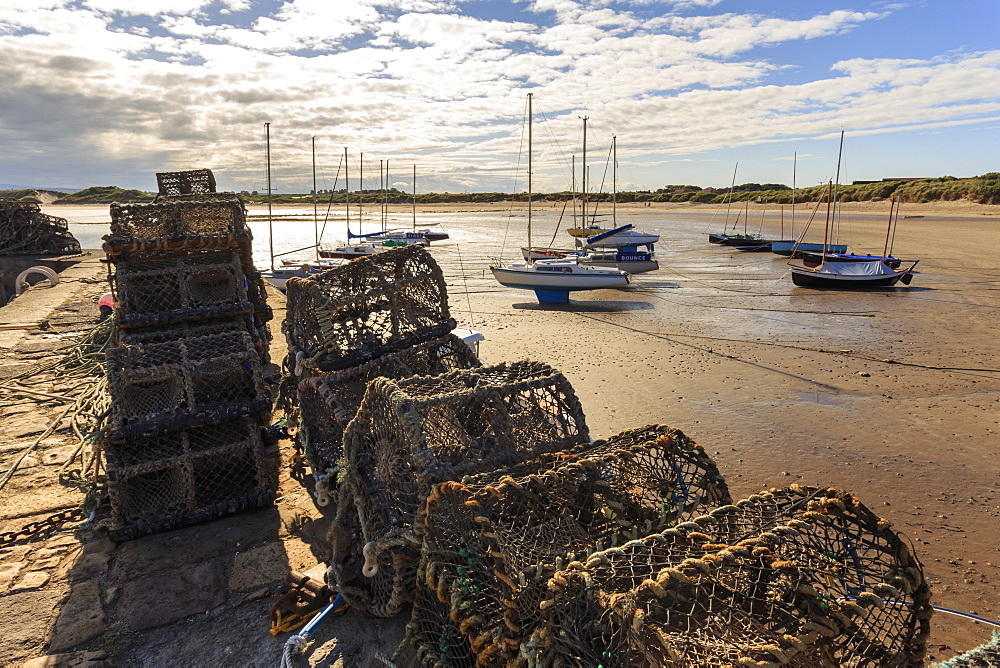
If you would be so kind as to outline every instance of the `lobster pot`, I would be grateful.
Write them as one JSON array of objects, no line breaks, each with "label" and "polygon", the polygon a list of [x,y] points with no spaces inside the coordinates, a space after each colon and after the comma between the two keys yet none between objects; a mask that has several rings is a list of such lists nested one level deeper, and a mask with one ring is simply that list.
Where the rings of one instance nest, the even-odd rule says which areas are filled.
[{"label": "lobster pot", "polygon": [[265,420],[270,411],[270,398],[265,387],[260,361],[249,335],[243,331],[185,338],[160,343],[110,349],[107,354],[107,368],[109,387],[113,401],[109,423],[112,434],[116,435],[125,430],[135,433],[170,430],[182,425],[241,414],[259,415]]},{"label": "lobster pot", "polygon": [[103,446],[107,462],[108,486],[112,510],[110,535],[113,540],[128,540],[145,534],[203,521],[247,509],[263,507],[273,501],[276,484],[276,468],[266,459],[258,425],[250,418],[241,418],[216,424],[146,437],[125,443],[104,442]]},{"label": "lobster pot", "polygon": [[343,433],[349,422],[356,415],[369,382],[378,377],[398,379],[414,376],[433,376],[460,369],[468,369],[480,366],[480,362],[468,346],[455,335],[449,334],[397,352],[388,354],[366,363],[340,372],[307,378],[300,383],[297,391],[300,426],[299,439],[314,474],[324,475],[337,465],[343,455]]},{"label": "lobster pot", "polygon": [[922,570],[898,535],[850,495],[836,490],[792,487],[756,495],[646,538],[590,555],[585,562],[572,564],[548,581],[548,599],[540,605],[545,622],[533,632],[524,655],[546,666],[558,656],[577,656],[586,664],[610,653],[628,663],[641,660],[652,665],[732,666],[764,661],[801,666],[922,666],[931,609]]},{"label": "lobster pot", "polygon": [[237,253],[222,252],[145,261],[133,260],[119,263],[112,282],[118,305],[116,312],[116,324],[121,328],[161,326],[193,321],[253,314],[254,306],[248,299],[248,281]]},{"label": "lobster pot", "polygon": [[345,531],[356,531],[335,542],[333,560],[337,564],[368,562],[377,566],[377,575],[350,582],[351,568],[341,568],[343,579],[336,584],[351,604],[380,616],[394,615],[411,595],[419,548],[414,525],[416,510],[433,484],[475,473],[493,470],[525,461],[540,453],[568,450],[590,441],[581,406],[568,380],[548,365],[527,361],[453,372],[438,376],[391,380],[379,377],[370,383],[356,415],[345,431],[344,483],[338,490],[338,514]]},{"label": "lobster pot", "polygon": [[358,259],[308,278],[292,278],[286,283],[287,309],[283,330],[286,336],[291,364],[321,372],[337,371],[361,364],[385,354],[445,335],[455,328],[455,321],[450,317],[443,274],[429,253],[415,245]]},{"label": "lobster pot", "polygon": [[156,173],[159,195],[185,195],[211,193],[216,193],[216,181],[213,173],[209,168],[176,172],[170,172]]},{"label": "lobster pot", "polygon": [[574,656],[581,665],[715,666],[766,665],[817,666],[837,665],[825,660],[826,634],[839,627],[837,603],[828,603],[810,589],[808,580],[774,554],[732,553],[724,557],[703,551],[703,537],[671,532],[631,541],[621,547],[592,554],[586,561],[573,563],[550,579],[542,626],[536,628],[522,649],[531,665],[551,665],[561,656]]},{"label": "lobster pot", "polygon": [[77,254],[81,252],[80,244],[70,232],[66,219],[41,213],[40,207],[36,203],[22,202],[0,197],[0,254],[5,255],[28,254],[56,255]]},{"label": "lobster pot", "polygon": [[267,363],[269,334],[266,329],[257,328],[252,317],[245,316],[226,320],[183,323],[170,327],[162,328],[114,330],[114,347],[130,347],[166,343],[186,339],[208,336],[247,333],[251,338],[253,345],[263,364]]},{"label": "lobster pot", "polygon": [[246,266],[252,266],[251,233],[246,224],[246,212],[241,196],[231,193],[210,194],[169,197],[153,203],[111,204],[111,233],[105,237],[104,249],[110,259],[115,262],[126,259],[149,259],[176,254],[185,254],[226,249],[239,250]]},{"label": "lobster pot", "polygon": [[518,466],[437,484],[428,495],[417,526],[423,539],[417,592],[446,607],[446,614],[424,617],[415,605],[408,640],[421,656],[441,657],[432,648],[420,645],[436,634],[447,638],[459,633],[483,664],[514,661],[521,645],[542,622],[540,604],[547,599],[548,579],[565,565],[608,547],[615,547],[681,523],[731,501],[726,483],[711,458],[681,432],[661,425],[626,431],[560,458],[541,457]]},{"label": "lobster pot", "polygon": [[253,308],[253,322],[255,327],[265,333],[267,341],[271,340],[270,330],[265,326],[267,322],[273,319],[273,311],[267,303],[266,283],[261,273],[244,262],[247,285],[247,297]]},{"label": "lobster pot", "polygon": [[[406,627],[406,638],[396,651],[392,658],[395,665],[447,666],[457,668],[474,668],[477,664],[477,655],[473,652],[469,639],[461,630],[458,624],[450,618],[451,604],[440,600],[435,590],[424,586],[418,586],[415,592],[412,616]],[[416,578],[418,583],[424,582],[427,576],[425,563],[421,562]]]},{"label": "lobster pot", "polygon": [[909,542],[851,494],[831,488],[818,488],[793,485],[754,495],[731,506],[724,506],[710,513],[714,523],[704,529],[718,543],[753,546],[753,535],[794,564],[800,572],[807,573],[824,598],[833,598],[852,611],[853,625],[837,637],[832,653],[838,666],[888,665],[923,665],[931,612],[930,591],[919,560],[912,554]]}]

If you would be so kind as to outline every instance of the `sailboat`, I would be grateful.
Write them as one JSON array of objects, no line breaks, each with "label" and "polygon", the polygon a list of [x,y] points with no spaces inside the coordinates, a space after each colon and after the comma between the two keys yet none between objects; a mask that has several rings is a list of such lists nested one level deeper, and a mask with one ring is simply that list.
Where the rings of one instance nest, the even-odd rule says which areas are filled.
[{"label": "sailboat", "polygon": [[[569,292],[617,287],[629,284],[628,274],[619,270],[583,266],[574,258],[563,259],[531,261],[504,266],[496,262],[489,267],[495,278],[501,285],[514,288],[533,290],[539,303],[568,303]],[[527,213],[528,247],[531,248],[532,211],[532,93],[527,93],[528,163],[528,208]]]},{"label": "sailboat", "polygon": [[[609,248],[621,248],[633,254],[637,252],[637,246],[645,245],[650,253],[653,249],[652,245],[659,240],[659,235],[643,233],[635,230],[633,225],[617,226],[616,207],[617,185],[613,187],[613,205],[612,224],[610,228],[600,226],[595,223],[587,224],[587,173],[586,158],[587,124],[588,117],[583,117],[582,186],[581,210],[581,226],[568,228],[567,232],[576,239],[578,246]],[[613,168],[613,179],[616,180],[616,138],[612,136]],[[596,203],[593,217],[596,219]]]},{"label": "sailboat", "polygon": [[[617,225],[617,215],[616,200],[617,195],[616,172],[617,163],[616,148],[616,137],[612,136],[612,157],[613,171],[612,220],[614,225],[611,229],[589,236],[582,242],[577,238],[578,249],[568,250],[526,247],[521,249],[525,259],[548,259],[576,257],[578,263],[585,266],[618,269],[631,274],[641,273],[658,270],[659,266],[653,255],[653,244],[659,240],[659,235],[643,233],[635,230],[633,224]],[[638,246],[645,246],[646,250],[639,250]]]},{"label": "sailboat", "polygon": [[[315,136],[312,139],[313,193],[314,215],[314,230],[316,237],[316,244],[310,248],[315,248],[316,259],[310,262],[290,261],[283,261],[281,265],[276,267],[273,240],[273,225],[270,147],[270,134],[269,129],[270,123],[265,123],[265,144],[269,241],[270,268],[261,272],[262,277],[283,293],[287,282],[292,277],[305,277],[331,269],[343,262],[339,260],[322,259],[319,255],[318,222],[316,199]],[[294,253],[305,249],[298,249],[287,253]]]},{"label": "sailboat", "polygon": [[[363,234],[349,234],[350,238],[366,239],[370,241],[381,242],[396,246],[409,245],[420,245],[427,246],[433,241],[441,241],[449,238],[448,234],[442,231],[433,231],[428,229],[416,230],[416,193],[415,189],[416,169],[414,164],[413,185],[413,230],[383,230],[379,232]],[[388,161],[386,161],[386,171],[385,182],[388,183]],[[383,187],[383,194],[387,193],[387,188]]]},{"label": "sailboat", "polygon": [[[709,243],[719,245],[742,246],[758,245],[763,240],[759,234],[737,233],[728,233],[728,223],[738,166],[738,161],[735,166],[730,189],[727,194],[726,205],[726,216],[723,233],[710,233],[708,236]],[[734,231],[739,221],[739,214],[733,226]]]},{"label": "sailboat", "polygon": [[[344,152],[345,178],[345,215],[348,244],[343,246],[327,247],[320,247],[320,256],[324,258],[332,258],[349,260],[370,255],[390,249],[390,246],[377,245],[371,242],[364,242],[351,245],[350,240],[353,236],[350,230],[350,197],[348,163],[348,151],[346,146]],[[359,181],[359,191],[363,190],[363,158],[361,177]],[[359,227],[361,223],[361,204],[359,200],[358,209]]]},{"label": "sailboat", "polygon": [[[617,148],[616,137],[612,135],[612,217],[615,227],[608,231],[587,238],[584,244],[585,252],[580,255],[580,263],[589,266],[615,268],[632,274],[650,272],[660,268],[653,256],[653,244],[659,241],[659,235],[646,234],[634,230],[631,224],[617,226]],[[644,245],[647,250],[639,250],[639,245]]]},{"label": "sailboat", "polygon": [[[832,201],[832,195],[827,202],[827,210],[823,249],[819,255],[808,254],[801,258],[789,262],[793,284],[797,286],[845,289],[888,287],[895,286],[899,281],[908,286],[912,279],[912,272],[919,260],[912,260],[904,269],[890,267],[889,240],[895,221],[890,213],[885,245],[881,256],[851,256],[827,253]],[[828,189],[832,192],[832,181]]]},{"label": "sailboat", "polygon": [[[789,241],[776,241],[771,243],[771,251],[776,254],[786,256],[800,257],[807,253],[823,252],[828,256],[833,253],[847,253],[847,244],[827,244],[824,252],[824,244],[804,242],[803,239],[809,227],[808,222],[799,237]],[[795,166],[797,159],[796,153],[793,160],[792,224],[792,234],[794,238],[794,222],[796,183],[795,185]],[[822,198],[814,209],[809,221],[811,223],[819,204],[822,203]],[[839,181],[840,154],[839,153],[837,176]],[[841,137],[841,151],[843,143],[843,131]]]}]

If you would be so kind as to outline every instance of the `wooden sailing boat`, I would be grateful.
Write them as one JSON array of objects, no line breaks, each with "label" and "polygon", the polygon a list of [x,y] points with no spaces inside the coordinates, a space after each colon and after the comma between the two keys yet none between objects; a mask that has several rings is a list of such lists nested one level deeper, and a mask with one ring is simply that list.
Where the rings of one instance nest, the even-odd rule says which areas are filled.
[{"label": "wooden sailing boat", "polygon": [[[806,253],[824,250],[823,244],[804,242],[804,238],[809,226],[808,222],[803,229],[800,237],[794,239],[794,225],[796,182],[796,175],[797,153],[793,157],[792,230],[793,240],[775,241],[771,243],[771,251],[776,254],[786,256],[800,257]],[[828,244],[824,254],[837,253],[847,253],[847,244]],[[837,176],[839,181],[840,154],[839,152]],[[818,208],[814,208],[809,221],[810,223]],[[841,137],[841,151],[843,142],[843,131]],[[817,206],[822,202],[822,197]]]},{"label": "wooden sailing boat", "polygon": [[[495,278],[502,286],[533,290],[539,303],[568,303],[569,292],[625,286],[629,281],[628,274],[620,270],[581,266],[574,257],[568,259],[529,261],[504,266],[496,262],[489,267]],[[528,247],[531,248],[532,213],[532,93],[527,93],[528,163],[528,209],[527,213]]]},{"label": "wooden sailing boat", "polygon": [[[882,256],[850,256],[839,254],[827,254],[832,202],[832,193],[827,202],[827,211],[822,254],[817,255],[808,254],[801,258],[789,262],[793,284],[797,286],[843,289],[890,287],[900,282],[908,286],[912,279],[912,272],[919,260],[913,260],[903,269],[890,266],[892,258],[889,253],[889,240],[894,224],[891,208],[884,247]],[[832,181],[828,190],[832,192]]]}]

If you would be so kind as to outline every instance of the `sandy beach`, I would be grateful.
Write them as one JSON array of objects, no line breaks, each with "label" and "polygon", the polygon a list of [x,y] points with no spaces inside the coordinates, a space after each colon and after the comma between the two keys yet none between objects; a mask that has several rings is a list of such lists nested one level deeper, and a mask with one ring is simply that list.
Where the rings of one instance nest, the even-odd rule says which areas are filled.
[{"label": "sandy beach", "polygon": [[[544,361],[562,372],[576,389],[594,439],[646,424],[666,424],[686,432],[715,459],[735,498],[794,482],[847,490],[909,537],[931,583],[934,605],[1000,620],[1000,469],[993,451],[1000,442],[1000,360],[997,355],[1000,280],[994,274],[1000,246],[1000,207],[945,202],[903,206],[893,254],[921,260],[910,287],[850,293],[793,288],[781,257],[709,246],[704,232],[722,228],[718,205],[619,205],[619,214],[640,228],[658,229],[660,271],[636,277],[628,288],[576,294],[568,305],[539,305],[531,293],[500,287],[486,269],[490,256],[512,257],[523,234],[518,217],[512,232],[497,227],[506,205],[421,205],[419,226],[432,219],[453,235],[430,249],[445,273],[453,318],[485,334],[479,350],[485,364],[524,359]],[[0,573],[15,572],[0,584],[0,613],[22,620],[31,596],[36,603],[32,630],[0,643],[0,661],[13,664],[41,654],[108,650],[102,634],[130,608],[121,593],[176,585],[184,572],[214,594],[166,625],[149,625],[124,648],[114,665],[166,665],[183,656],[203,665],[276,664],[285,638],[267,635],[267,608],[285,569],[306,570],[322,561],[330,518],[313,504],[308,488],[288,474],[292,444],[283,440],[281,497],[276,509],[238,515],[113,546],[97,532],[58,535],[55,540],[0,551]],[[310,665],[365,666],[377,648],[391,655],[406,619],[372,620],[352,611],[323,625],[308,653]],[[50,510],[51,503],[23,513],[10,495],[57,494],[53,471],[44,471],[44,447],[36,467],[16,474],[0,499],[0,531],[12,530]],[[931,658],[940,661],[989,639],[989,625],[941,612],[932,619]],[[844,204],[852,244],[869,250],[882,249],[888,202]],[[74,595],[82,596],[86,582],[99,619],[69,645],[64,638]],[[22,402],[4,408],[5,443],[31,438]],[[283,296],[272,290],[272,358],[282,357]],[[750,205],[748,219],[772,232],[791,213]],[[45,584],[32,589],[18,588],[26,572],[50,572]],[[553,233],[557,214],[550,205],[539,219],[539,234]],[[81,284],[72,297],[83,304],[104,287]],[[18,341],[1,351],[8,364],[16,358]],[[17,450],[9,446],[2,455],[5,469]],[[410,209],[400,205],[391,212],[403,221]],[[61,556],[49,571],[39,562]],[[18,415],[18,434],[6,426]],[[795,212],[800,225],[810,209]]]}]

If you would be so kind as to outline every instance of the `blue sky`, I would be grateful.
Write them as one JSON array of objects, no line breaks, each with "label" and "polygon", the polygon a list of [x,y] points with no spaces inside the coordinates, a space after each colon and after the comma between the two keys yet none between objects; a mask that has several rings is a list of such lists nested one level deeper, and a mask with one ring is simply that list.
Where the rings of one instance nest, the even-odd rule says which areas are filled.
[{"label": "blue sky", "polygon": [[846,132],[841,182],[896,176],[971,176],[1000,169],[1000,51],[996,36],[1000,7],[996,0],[887,2],[771,1],[752,9],[734,0],[512,0],[157,0],[0,0],[0,183],[47,187],[119,186],[155,190],[155,172],[210,167],[223,190],[263,190],[263,123],[271,122],[272,171],[277,192],[301,192],[311,188],[311,138],[315,135],[321,187],[331,186],[345,145],[350,151],[352,187],[356,187],[359,153],[365,155],[366,187],[378,187],[379,160],[389,160],[391,183],[408,191],[414,163],[420,191],[484,191],[524,189],[522,134],[526,92],[535,97],[535,190],[569,188],[571,154],[581,161],[581,116],[588,116],[588,159],[592,182],[600,179],[612,134],[618,137],[619,188],[654,189],[668,183],[726,187],[738,163],[737,182],[791,182],[794,154],[797,185],[815,185],[835,176],[839,132]]}]

